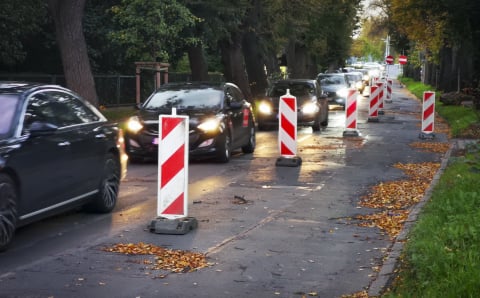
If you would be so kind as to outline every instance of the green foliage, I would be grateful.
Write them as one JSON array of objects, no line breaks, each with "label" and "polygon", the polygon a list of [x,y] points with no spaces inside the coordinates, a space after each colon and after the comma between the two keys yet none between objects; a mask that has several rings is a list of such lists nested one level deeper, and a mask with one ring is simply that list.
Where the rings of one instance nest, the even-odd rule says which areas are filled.
[{"label": "green foliage", "polygon": [[183,34],[195,25],[195,22],[199,21],[187,8],[174,0],[162,1],[151,1],[137,0],[131,1],[123,0],[121,4],[111,7],[110,12],[119,30],[111,32],[110,37],[112,41],[117,43],[126,47],[126,57],[137,59],[139,61],[151,61],[160,60],[163,62],[168,62],[178,49],[182,48],[186,45],[198,41],[195,37]]},{"label": "green foliage", "polygon": [[0,27],[0,64],[13,65],[24,60],[27,54],[25,51],[24,44],[27,37],[41,30],[41,26],[45,23],[47,12],[46,5],[43,1],[27,0],[22,1],[12,0],[2,0],[0,3]]}]

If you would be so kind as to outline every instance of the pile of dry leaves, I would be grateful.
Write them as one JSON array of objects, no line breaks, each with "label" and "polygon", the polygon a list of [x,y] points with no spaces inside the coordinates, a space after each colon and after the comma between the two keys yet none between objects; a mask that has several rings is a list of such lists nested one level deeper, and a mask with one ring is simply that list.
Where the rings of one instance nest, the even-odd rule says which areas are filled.
[{"label": "pile of dry leaves", "polygon": [[211,264],[207,262],[206,256],[202,253],[192,252],[180,250],[168,249],[158,246],[141,242],[137,243],[121,243],[108,247],[103,248],[103,251],[119,253],[129,255],[151,255],[155,256],[154,261],[144,259],[143,264],[150,265],[149,269],[154,270],[167,270],[176,273],[183,273],[190,272],[210,266]]}]

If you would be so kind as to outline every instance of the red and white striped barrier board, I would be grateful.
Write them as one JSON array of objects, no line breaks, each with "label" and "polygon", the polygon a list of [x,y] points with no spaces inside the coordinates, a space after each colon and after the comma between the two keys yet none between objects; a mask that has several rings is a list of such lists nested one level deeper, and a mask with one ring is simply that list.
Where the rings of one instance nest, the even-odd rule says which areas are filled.
[{"label": "red and white striped barrier board", "polygon": [[[386,85],[382,82],[377,82],[376,85],[378,86],[379,92],[379,100],[378,98],[379,105],[378,109],[381,110],[384,108],[384,98],[385,94],[384,89],[385,88],[384,85]],[[381,113],[380,110],[379,113]]]},{"label": "red and white striped barrier board", "polygon": [[432,134],[434,130],[435,104],[435,93],[431,91],[425,91],[423,95],[422,121],[422,134]]},{"label": "red and white striped barrier board", "polygon": [[369,101],[369,121],[376,120],[378,120],[379,97],[380,88],[377,86],[371,86],[371,89]]},{"label": "red and white striped barrier board", "polygon": [[187,217],[188,197],[188,168],[189,128],[189,121],[188,116],[172,115],[160,115],[159,120],[158,171],[158,189],[157,216],[169,219],[175,219]]},{"label": "red and white striped barrier board", "polygon": [[386,98],[386,102],[392,102],[393,99],[392,96],[393,80],[389,79],[387,81],[387,89]]},{"label": "red and white striped barrier board", "polygon": [[297,155],[297,106],[296,97],[291,95],[287,89],[287,94],[280,97],[279,106],[279,147],[280,153],[282,157],[293,157]]},{"label": "red and white striped barrier board", "polygon": [[345,136],[357,136],[359,135],[357,129],[357,101],[358,93],[356,89],[349,89],[348,92],[346,103],[345,116],[346,114],[346,129],[343,134]]}]

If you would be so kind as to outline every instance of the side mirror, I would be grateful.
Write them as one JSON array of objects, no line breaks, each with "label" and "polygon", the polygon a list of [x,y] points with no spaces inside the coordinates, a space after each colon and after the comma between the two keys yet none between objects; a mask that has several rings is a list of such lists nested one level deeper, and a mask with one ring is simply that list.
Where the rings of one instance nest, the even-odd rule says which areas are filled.
[{"label": "side mirror", "polygon": [[239,109],[243,107],[243,103],[241,102],[230,102],[229,107],[232,109]]},{"label": "side mirror", "polygon": [[56,131],[58,130],[58,126],[55,125],[51,123],[38,121],[33,121],[35,122],[32,122],[28,129],[28,132],[29,130],[31,136],[35,136],[48,135],[52,134]]}]

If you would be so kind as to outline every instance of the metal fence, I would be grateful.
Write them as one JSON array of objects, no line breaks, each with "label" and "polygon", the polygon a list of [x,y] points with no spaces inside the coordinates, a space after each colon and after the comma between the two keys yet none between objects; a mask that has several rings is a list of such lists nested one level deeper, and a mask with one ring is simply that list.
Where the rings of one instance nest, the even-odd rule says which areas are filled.
[{"label": "metal fence", "polygon": [[[94,75],[97,93],[99,100],[99,105],[107,106],[126,106],[135,104],[136,88],[136,75]],[[0,73],[0,80],[17,81],[26,81],[60,85],[66,86],[64,75],[29,74],[10,74]],[[140,92],[142,101],[146,99],[155,89],[155,81],[154,72],[146,71],[142,71],[140,75],[141,77],[141,88]],[[191,75],[188,73],[174,73],[170,72],[168,76],[170,82],[191,81]],[[212,74],[208,76],[210,81],[223,81],[223,76],[220,74]],[[162,84],[166,83],[162,80]]]}]

